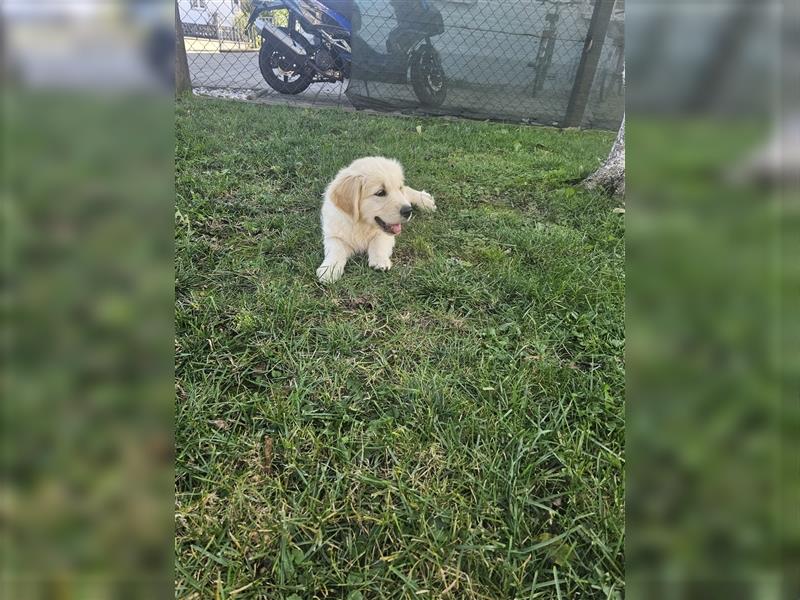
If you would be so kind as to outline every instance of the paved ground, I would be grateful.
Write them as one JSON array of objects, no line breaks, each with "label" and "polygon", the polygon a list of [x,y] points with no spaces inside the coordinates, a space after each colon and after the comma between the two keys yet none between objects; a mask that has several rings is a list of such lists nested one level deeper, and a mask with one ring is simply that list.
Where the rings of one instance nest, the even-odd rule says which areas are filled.
[{"label": "paved ground", "polygon": [[[258,100],[270,103],[339,106],[347,107],[352,106],[341,83],[312,84],[304,93],[293,96],[278,94],[265,83],[258,66],[258,55],[256,51],[238,52],[219,52],[202,51],[187,53],[193,85],[199,93],[207,94],[209,89],[214,89],[214,95],[242,99]],[[563,117],[567,101],[563,91],[545,90],[534,96],[527,85],[484,86],[468,85],[450,82],[446,101],[438,113],[477,118],[496,118],[558,126]],[[352,82],[351,97],[359,108],[371,108],[383,111],[419,111],[419,105],[410,85],[370,83],[368,87],[362,82]],[[613,97],[602,103],[596,103],[584,119],[584,127],[595,127],[614,130],[619,126],[621,97]],[[354,98],[358,94],[361,100]]]},{"label": "paved ground", "polygon": [[237,89],[257,91],[265,97],[275,96],[287,100],[294,99],[299,101],[322,104],[349,105],[342,84],[313,84],[304,92],[294,97],[279,95],[267,85],[259,71],[257,51],[251,52],[225,52],[221,53],[201,52],[187,52],[192,82],[195,87]]},{"label": "paved ground", "polygon": [[[342,84],[313,84],[304,92],[295,96],[279,95],[266,84],[258,67],[258,56],[256,52],[187,52],[193,86],[202,94],[216,88],[213,95],[232,98],[241,96],[271,102],[351,106]],[[487,107],[499,109],[510,104],[507,90],[477,90],[451,87],[444,112],[455,114],[486,111]],[[358,91],[364,95],[389,101],[393,104],[392,108],[400,110],[411,110],[419,105],[409,86],[380,84],[370,84],[368,90],[360,83]],[[512,102],[510,106],[520,107],[519,101]],[[543,112],[539,106],[539,115]]]}]

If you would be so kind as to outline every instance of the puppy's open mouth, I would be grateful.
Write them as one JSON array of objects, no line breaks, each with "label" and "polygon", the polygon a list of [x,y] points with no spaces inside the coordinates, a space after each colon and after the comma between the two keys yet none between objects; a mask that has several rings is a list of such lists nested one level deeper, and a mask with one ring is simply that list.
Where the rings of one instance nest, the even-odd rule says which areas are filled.
[{"label": "puppy's open mouth", "polygon": [[400,233],[402,229],[402,224],[399,223],[395,224],[388,224],[378,217],[375,218],[376,223],[387,233],[391,235],[396,235]]}]

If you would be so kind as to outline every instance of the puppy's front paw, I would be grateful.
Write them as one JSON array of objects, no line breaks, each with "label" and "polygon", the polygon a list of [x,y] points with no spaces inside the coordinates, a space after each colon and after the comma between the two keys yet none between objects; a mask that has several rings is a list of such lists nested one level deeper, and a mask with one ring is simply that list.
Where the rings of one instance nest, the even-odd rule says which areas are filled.
[{"label": "puppy's front paw", "polygon": [[369,266],[374,269],[380,271],[388,271],[392,266],[392,261],[388,258],[377,258],[369,260]]},{"label": "puppy's front paw", "polygon": [[334,264],[323,264],[318,268],[316,272],[318,280],[322,283],[325,284],[333,283],[340,278],[343,272],[344,265],[336,263]]},{"label": "puppy's front paw", "polygon": [[419,204],[422,209],[431,212],[435,211],[437,207],[433,198],[430,194],[422,190],[419,195]]}]

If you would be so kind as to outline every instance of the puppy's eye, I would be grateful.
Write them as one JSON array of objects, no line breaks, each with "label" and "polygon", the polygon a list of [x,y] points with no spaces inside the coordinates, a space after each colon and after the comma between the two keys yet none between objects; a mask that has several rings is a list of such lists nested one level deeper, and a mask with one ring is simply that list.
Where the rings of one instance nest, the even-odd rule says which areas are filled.
[{"label": "puppy's eye", "polygon": [[380,189],[382,190],[377,191],[375,195],[381,197],[382,197],[386,196],[386,192],[384,189]]}]

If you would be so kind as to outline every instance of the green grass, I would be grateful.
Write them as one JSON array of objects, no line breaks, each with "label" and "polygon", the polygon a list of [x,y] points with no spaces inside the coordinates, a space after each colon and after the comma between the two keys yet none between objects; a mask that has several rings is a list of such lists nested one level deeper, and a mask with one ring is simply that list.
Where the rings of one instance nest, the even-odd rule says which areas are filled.
[{"label": "green grass", "polygon": [[[290,599],[331,598],[618,598],[623,591],[624,295],[624,230],[613,200],[573,186],[605,156],[614,134],[558,130],[476,122],[402,118],[184,98],[177,106],[176,177],[176,368],[177,372],[176,547],[177,597]],[[398,239],[391,272],[374,272],[361,257],[351,260],[340,282],[325,289],[314,280],[322,250],[318,218],[322,189],[337,170],[356,157],[372,154],[394,157],[404,163],[409,184],[433,193],[440,210],[416,218]]]}]

